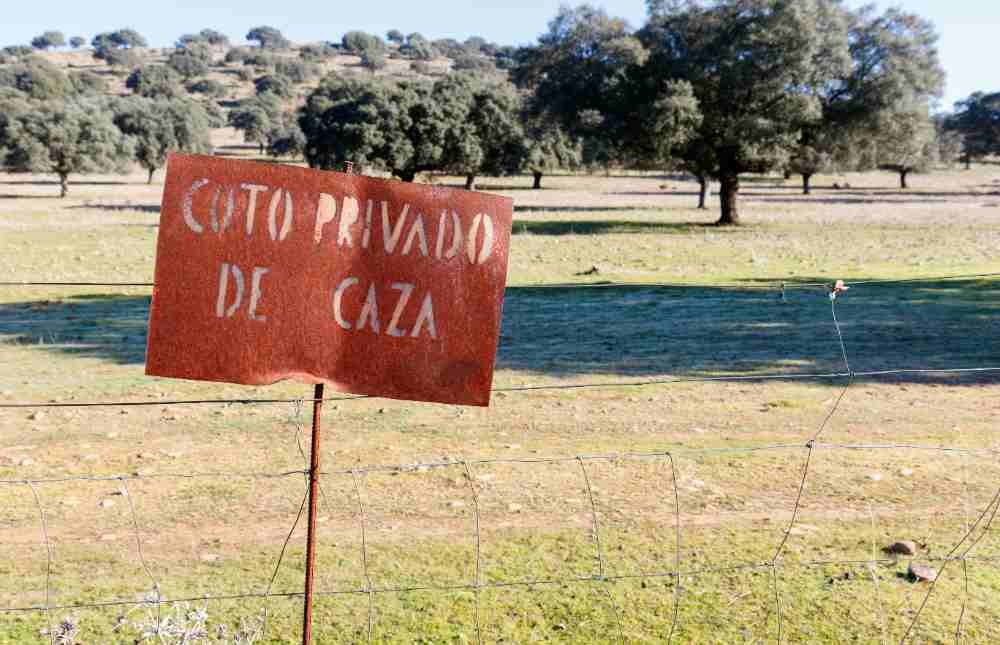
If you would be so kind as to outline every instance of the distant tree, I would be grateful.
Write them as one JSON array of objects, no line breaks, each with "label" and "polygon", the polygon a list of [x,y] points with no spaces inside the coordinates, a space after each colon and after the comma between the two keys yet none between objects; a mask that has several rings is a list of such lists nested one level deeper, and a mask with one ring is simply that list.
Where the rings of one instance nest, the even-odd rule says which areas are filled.
[{"label": "distant tree", "polygon": [[305,156],[311,167],[338,168],[345,161],[354,161],[359,167],[383,170],[405,181],[413,181],[418,173],[430,171],[459,172],[474,180],[478,173],[501,174],[519,169],[523,154],[523,140],[517,120],[517,95],[510,86],[480,83],[467,76],[444,77],[435,83],[405,81],[390,83],[327,77],[309,97],[299,113],[299,124],[306,139]]},{"label": "distant tree", "polygon": [[112,121],[110,113],[102,104],[92,101],[48,101],[36,104],[30,109],[18,114],[7,127],[3,145],[6,152],[3,156],[5,166],[13,171],[57,174],[60,181],[61,197],[68,195],[68,179],[74,173],[123,172],[132,158],[134,144],[131,138],[121,134]]},{"label": "distant tree", "polygon": [[203,154],[211,151],[209,118],[200,104],[188,99],[149,99],[138,97],[130,97],[119,102],[113,121],[122,133],[131,137],[135,144],[134,151],[135,159],[148,173],[148,183],[152,183],[154,173],[166,163],[167,155],[171,152],[182,152],[194,154]]},{"label": "distant tree", "polygon": [[405,36],[400,30],[396,29],[392,29],[387,32],[386,36],[388,41],[398,44],[403,44],[405,41]]},{"label": "distant tree", "polygon": [[36,49],[42,50],[46,50],[53,47],[63,47],[66,43],[66,38],[61,31],[46,31],[40,35],[32,39],[31,46]]},{"label": "distant tree", "polygon": [[104,55],[104,60],[110,66],[120,71],[125,70],[134,69],[142,64],[143,58],[133,49],[128,49],[118,48],[109,50]]},{"label": "distant tree", "polygon": [[122,48],[149,47],[145,38],[135,30],[130,28],[123,28],[112,33],[111,38],[112,42],[117,46]]},{"label": "distant tree", "polygon": [[209,69],[209,65],[202,53],[203,50],[195,46],[175,51],[169,55],[166,64],[186,80],[206,74]]},{"label": "distant tree", "polygon": [[[711,3],[683,2],[659,2],[647,26],[639,34],[650,54],[649,61],[633,72],[632,98],[626,86],[624,105],[631,105],[640,117],[659,101],[666,82],[685,83],[690,87],[701,119],[692,136],[679,141],[664,155],[697,165],[701,171],[720,181],[720,224],[737,224],[740,177],[745,173],[785,168],[803,141],[801,135],[824,122],[822,91],[832,88],[834,93],[853,97],[858,89],[843,80],[852,78],[852,47],[867,46],[851,36],[849,22],[838,18],[838,0],[812,0],[792,3],[769,0],[720,0]],[[930,76],[941,75],[933,48],[933,30],[908,19],[881,24],[885,36],[899,39],[894,46],[928,53],[922,59]],[[650,138],[625,138],[649,150]],[[854,107],[855,101],[844,101],[844,107]],[[895,102],[890,92],[885,103]]]},{"label": "distant tree", "polygon": [[127,28],[111,32],[103,32],[96,35],[91,42],[94,51],[93,56],[99,60],[104,60],[113,66],[124,67],[131,67],[135,65],[137,58],[131,50],[147,47],[147,43],[144,37],[133,29]]},{"label": "distant tree", "polygon": [[417,74],[428,75],[433,75],[436,69],[426,61],[422,60],[415,60],[410,65],[410,69]]},{"label": "distant tree", "polygon": [[229,43],[229,38],[224,34],[212,29],[204,29],[196,34],[185,34],[180,37],[177,42],[177,48],[183,48],[195,44],[202,44],[210,46],[228,47]]},{"label": "distant tree", "polygon": [[929,171],[939,160],[939,152],[937,131],[929,113],[926,103],[904,101],[893,110],[884,112],[880,116],[871,141],[874,163],[879,169],[894,172],[899,174],[901,189],[908,189],[908,175]]},{"label": "distant tree", "polygon": [[445,109],[449,125],[442,165],[444,169],[466,176],[466,190],[474,190],[477,175],[500,176],[518,172],[523,165],[524,155],[524,136],[520,121],[521,101],[514,87],[506,82],[482,83],[470,75],[459,74],[443,78],[433,86],[434,99]]},{"label": "distant tree", "polygon": [[84,70],[84,71],[73,72],[69,74],[69,79],[74,89],[77,94],[84,94],[103,95],[108,92],[108,86],[103,77],[92,72]]},{"label": "distant tree", "polygon": [[445,57],[454,58],[468,54],[466,47],[454,39],[445,38],[432,41],[433,47]]},{"label": "distant tree", "polygon": [[548,31],[540,37],[537,44],[520,50],[516,54],[517,64],[511,73],[512,81],[534,95],[530,105],[535,118],[554,120],[572,140],[581,141],[587,165],[607,167],[624,162],[630,141],[651,139],[640,132],[628,132],[627,128],[636,119],[636,111],[629,93],[633,70],[639,68],[648,58],[647,52],[623,19],[610,16],[604,11],[588,4],[574,8],[563,6],[549,24]]},{"label": "distant tree", "polygon": [[488,50],[490,47],[490,43],[485,39],[479,36],[472,36],[467,38],[463,44],[466,50],[472,53],[483,53],[484,49]]},{"label": "distant tree", "polygon": [[269,141],[267,136],[273,129],[275,123],[281,118],[282,110],[281,100],[270,93],[266,93],[241,101],[239,105],[228,113],[228,124],[243,133],[244,141],[257,144],[262,155]]},{"label": "distant tree", "polygon": [[955,104],[955,112],[947,118],[944,125],[945,129],[958,134],[962,142],[962,159],[969,168],[973,161],[987,156],[1000,154],[1000,92],[992,93],[977,92]]},{"label": "distant tree", "polygon": [[792,154],[789,170],[802,175],[804,193],[810,193],[810,177],[815,173],[855,168],[860,161],[857,151],[862,150],[882,112],[894,110],[897,103],[905,97],[931,97],[940,95],[944,78],[937,60],[936,39],[932,25],[917,16],[893,9],[877,15],[869,5],[853,12],[835,4],[820,4],[827,10],[817,13],[823,30],[832,31],[847,26],[849,62],[838,77],[816,87],[815,94],[820,102],[821,118],[803,127],[799,144]]},{"label": "distant tree", "polygon": [[497,71],[493,59],[478,54],[464,53],[453,57],[453,69],[457,71],[463,71],[483,73],[492,73]]},{"label": "distant tree", "polygon": [[303,46],[299,50],[299,56],[303,61],[315,63],[324,61],[334,55],[335,49],[328,44],[324,43],[322,44],[312,44]]},{"label": "distant tree", "polygon": [[268,26],[259,26],[250,30],[245,37],[247,41],[256,42],[260,48],[269,49],[286,49],[290,47],[291,43],[278,29]]},{"label": "distant tree", "polygon": [[418,34],[411,34],[400,48],[400,54],[408,58],[418,60],[431,60],[437,56],[437,51],[431,43]]},{"label": "distant tree", "polygon": [[941,163],[947,166],[959,161],[965,161],[964,146],[964,137],[958,132],[949,128],[947,121],[947,116],[937,115],[933,119],[935,128],[937,148],[938,150],[937,155]]},{"label": "distant tree", "polygon": [[196,94],[202,94],[209,97],[218,98],[225,96],[228,92],[225,85],[213,79],[203,79],[191,82],[186,85],[186,89],[189,93]]},{"label": "distant tree", "polygon": [[275,62],[275,74],[286,78],[293,83],[304,83],[320,75],[320,69],[315,65],[298,60],[290,59],[280,59]]},{"label": "distant tree", "polygon": [[386,56],[383,50],[375,48],[371,48],[363,51],[361,54],[361,65],[373,73],[386,67],[388,65]]},{"label": "distant tree", "polygon": [[227,63],[236,63],[243,64],[248,57],[252,55],[252,51],[246,47],[233,47],[227,51],[224,57],[224,61]]},{"label": "distant tree", "polygon": [[75,36],[70,38],[69,42],[70,46],[74,49],[78,49],[82,47],[86,44],[86,39],[80,36]]},{"label": "distant tree", "polygon": [[354,31],[348,31],[342,38],[342,46],[348,52],[356,55],[360,55],[367,51],[385,51],[385,43],[376,35],[356,30]]},{"label": "distant tree", "polygon": [[126,87],[132,90],[136,95],[148,98],[175,98],[182,97],[185,93],[177,73],[170,67],[159,65],[145,65],[134,70],[128,77],[126,81]]},{"label": "distant tree", "polygon": [[533,176],[533,190],[541,189],[543,176],[555,170],[574,170],[581,166],[583,159],[583,149],[579,141],[575,141],[566,134],[558,124],[552,121],[534,118],[527,111],[523,121],[525,136],[524,166]]},{"label": "distant tree", "polygon": [[3,53],[13,58],[22,58],[30,56],[34,53],[34,48],[24,45],[11,45],[3,48]]},{"label": "distant tree", "polygon": [[417,174],[440,167],[445,135],[444,121],[439,110],[431,104],[431,113],[420,114],[430,95],[430,84],[403,82],[395,84],[330,77],[325,78],[316,90],[310,94],[299,114],[299,124],[306,139],[305,157],[311,168],[338,169],[346,160],[356,163],[359,170],[369,168],[385,170],[405,181],[413,181]]},{"label": "distant tree", "polygon": [[283,76],[275,74],[273,75],[265,75],[255,80],[255,90],[258,95],[268,93],[280,98],[285,99],[293,97],[295,93],[293,86],[290,80]]},{"label": "distant tree", "polygon": [[282,113],[281,115],[271,120],[271,124],[266,133],[267,145],[267,151],[269,155],[276,158],[299,155],[304,151],[306,143],[305,137],[298,125],[295,115],[290,113]]},{"label": "distant tree", "polygon": [[244,58],[243,63],[244,65],[253,67],[257,69],[273,69],[276,63],[277,59],[276,57],[267,52],[257,51],[259,52],[253,52]]},{"label": "distant tree", "polygon": [[32,57],[23,62],[1,70],[0,75],[0,87],[8,87],[23,93],[26,97],[37,100],[59,100],[75,93],[75,89],[72,83],[65,73],[58,67],[39,57]]}]

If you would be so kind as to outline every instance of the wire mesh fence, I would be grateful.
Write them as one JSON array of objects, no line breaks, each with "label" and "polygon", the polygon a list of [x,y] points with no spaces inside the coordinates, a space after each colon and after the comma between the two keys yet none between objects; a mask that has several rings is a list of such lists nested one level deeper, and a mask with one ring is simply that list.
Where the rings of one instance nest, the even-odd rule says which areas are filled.
[{"label": "wire mesh fence", "polygon": [[[997,274],[848,283],[849,292],[821,282],[738,285],[542,285],[509,300],[500,349],[500,367],[555,374],[554,380],[499,385],[495,396],[543,396],[542,406],[581,391],[643,391],[695,384],[713,387],[813,382],[834,389],[816,423],[791,440],[722,437],[729,445],[674,445],[658,450],[492,457],[452,456],[419,462],[327,468],[322,474],[318,593],[322,642],[412,640],[428,629],[474,642],[553,640],[571,642],[683,642],[702,639],[791,642],[853,632],[875,641],[987,641],[997,635],[995,520],[1000,504],[998,451],[991,437],[957,437],[947,444],[836,431],[834,425],[851,393],[872,383],[993,385],[1000,370],[994,346],[997,322],[986,314]],[[134,408],[284,409],[302,466],[248,471],[230,468],[118,473],[41,472],[23,460],[3,469],[0,561],[10,583],[0,590],[0,640],[25,634],[22,616],[40,641],[74,642],[84,612],[108,613],[90,628],[104,640],[138,630],[139,638],[183,640],[184,634],[241,643],[288,637],[275,621],[302,599],[300,559],[308,464],[302,442],[304,397],[144,397],[92,398],[86,388],[72,400],[2,400],[3,411],[125,411]],[[47,349],[126,360],[100,326],[79,332],[79,311],[27,315],[37,303],[0,306],[0,334],[9,344],[35,346],[48,335]],[[220,575],[218,556],[178,552],[178,543],[252,543]],[[259,618],[208,630],[208,608],[243,603],[261,610]],[[918,299],[948,308],[947,316],[900,327],[896,313]],[[0,283],[7,288],[151,287],[138,283]],[[581,380],[589,359],[618,357],[608,378]],[[690,325],[706,319],[705,311],[716,312],[714,328],[683,339]],[[139,309],[126,309],[126,339],[145,323]],[[368,397],[338,395],[323,399],[347,407]],[[719,335],[713,352],[696,352],[706,333]],[[128,579],[126,583],[95,578],[87,565]],[[919,535],[922,543],[891,545],[885,537]],[[94,543],[114,544],[113,554],[95,555]],[[27,562],[42,563],[42,576],[26,574]],[[563,354],[537,358],[553,342]],[[901,285],[916,287],[901,306]],[[905,472],[889,486],[882,473]],[[250,525],[227,525],[227,512]],[[585,309],[566,303],[591,297]],[[204,517],[224,518],[204,530]],[[849,335],[841,318],[850,306]],[[80,526],[97,539],[80,539]],[[782,307],[800,297],[803,307]]]}]

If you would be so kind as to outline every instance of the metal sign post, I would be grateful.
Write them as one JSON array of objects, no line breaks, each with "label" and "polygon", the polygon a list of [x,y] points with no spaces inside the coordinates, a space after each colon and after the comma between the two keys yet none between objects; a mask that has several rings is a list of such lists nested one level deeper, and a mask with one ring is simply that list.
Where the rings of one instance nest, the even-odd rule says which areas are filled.
[{"label": "metal sign post", "polygon": [[306,645],[311,644],[312,630],[312,616],[315,573],[316,528],[317,510],[317,497],[320,469],[320,445],[321,417],[324,395],[324,384],[316,384],[314,390],[312,426],[309,479],[309,511],[307,535],[306,562],[302,643]]}]

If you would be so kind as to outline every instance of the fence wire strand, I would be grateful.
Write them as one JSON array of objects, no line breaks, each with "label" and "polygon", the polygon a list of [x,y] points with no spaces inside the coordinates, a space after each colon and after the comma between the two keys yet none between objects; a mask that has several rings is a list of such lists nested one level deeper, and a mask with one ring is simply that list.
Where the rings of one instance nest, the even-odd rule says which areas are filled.
[{"label": "fence wire strand", "polygon": [[[363,589],[317,590],[317,597],[365,596],[367,600],[367,642],[374,642],[376,595],[385,594],[472,592],[477,645],[484,643],[481,594],[485,590],[535,589],[545,587],[585,584],[610,607],[619,642],[627,642],[623,611],[615,597],[614,584],[658,579],[672,582],[673,607],[666,642],[671,643],[679,630],[684,578],[711,574],[759,571],[769,573],[771,593],[764,619],[764,633],[770,633],[770,615],[773,610],[778,644],[787,638],[779,570],[834,566],[864,566],[871,576],[882,643],[887,641],[888,629],[877,567],[897,563],[896,557],[878,558],[876,511],[868,504],[872,536],[870,560],[835,559],[787,561],[782,557],[800,516],[815,456],[823,450],[882,451],[911,450],[961,455],[966,465],[969,457],[995,461],[1000,452],[996,446],[969,447],[926,445],[915,443],[823,443],[819,441],[851,388],[858,380],[906,376],[951,375],[956,376],[1000,373],[1000,366],[911,367],[854,372],[837,312],[838,285],[821,282],[787,282],[718,284],[660,283],[631,284],[620,283],[519,285],[514,289],[714,289],[775,292],[784,301],[787,292],[800,289],[830,292],[830,313],[844,369],[810,373],[779,372],[709,376],[684,376],[582,383],[549,383],[500,386],[491,391],[506,394],[654,387],[688,383],[726,383],[784,381],[844,381],[844,385],[814,433],[806,442],[719,448],[689,448],[655,452],[630,452],[589,455],[467,459],[408,464],[374,465],[321,472],[325,476],[349,476],[353,484],[361,546]],[[270,578],[263,592],[167,598],[144,553],[142,531],[129,482],[212,478],[227,479],[273,480],[308,475],[308,469],[279,472],[188,472],[123,475],[57,475],[39,478],[0,479],[0,485],[29,487],[37,510],[46,557],[44,605],[0,607],[0,614],[44,613],[50,642],[56,644],[55,611],[154,606],[159,626],[161,606],[241,600],[260,600],[265,604],[260,636],[266,635],[271,599],[301,599],[303,592],[274,591],[274,586],[308,501],[307,491],[278,553]],[[476,467],[507,464],[541,467],[573,462],[579,466],[590,508],[591,530],[597,569],[589,574],[503,580],[484,578],[482,543],[482,507],[474,473]],[[737,454],[805,450],[802,471],[788,523],[771,558],[760,562],[728,562],[724,566],[683,568],[681,499],[676,459],[681,456]],[[472,581],[452,584],[375,585],[371,577],[367,515],[362,482],[367,474],[429,471],[442,468],[462,468],[472,503],[475,569]],[[109,599],[86,603],[52,603],[54,553],[39,487],[56,484],[117,481],[127,501],[138,560],[155,593],[144,599]],[[662,462],[669,466],[673,502],[674,556],[671,568],[625,573],[609,570],[599,509],[587,463],[616,461]],[[990,532],[1000,509],[1000,489],[971,523],[968,516],[968,479],[966,475],[964,504],[966,519],[965,532],[943,557],[922,557],[923,561],[941,564],[917,607],[913,608],[901,644],[915,634],[938,583],[952,562],[960,562],[963,590],[959,614],[953,631],[956,643],[962,640],[970,599],[969,562],[999,563],[1000,556],[973,554]],[[165,407],[191,405],[293,405],[289,423],[295,425],[295,442],[304,460],[299,420],[306,398],[241,398],[161,400],[12,402],[0,403],[0,409]],[[1000,273],[981,273],[899,279],[846,281],[846,287],[995,279]],[[0,287],[90,287],[147,288],[156,286],[146,282],[83,282],[5,281]],[[322,401],[357,401],[373,398],[365,395],[336,395]]]}]

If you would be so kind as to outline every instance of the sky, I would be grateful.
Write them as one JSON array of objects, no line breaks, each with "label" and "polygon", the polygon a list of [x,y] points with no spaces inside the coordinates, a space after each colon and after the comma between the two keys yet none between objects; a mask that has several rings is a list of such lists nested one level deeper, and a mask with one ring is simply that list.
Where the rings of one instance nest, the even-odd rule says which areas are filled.
[{"label": "sky", "polygon": [[[517,45],[535,41],[560,6],[561,0],[421,0],[388,0],[351,3],[308,0],[184,0],[140,2],[132,0],[45,0],[42,5],[14,1],[5,6],[0,24],[0,45],[25,44],[46,29],[58,29],[70,37],[78,34],[88,39],[98,32],[133,26],[155,46],[171,45],[179,35],[210,27],[226,33],[235,42],[240,42],[251,27],[264,24],[279,27],[293,42],[338,41],[345,31],[356,29],[382,34],[394,27],[406,33],[417,31],[430,38],[452,37],[461,40],[475,34],[497,43]],[[995,39],[1000,37],[1000,0],[898,0],[876,2],[881,8],[896,5],[932,20],[941,36],[939,47],[942,63],[948,75],[948,86],[940,107],[946,108],[975,91],[1000,91],[1000,70],[988,52],[995,51]],[[611,14],[625,18],[636,28],[645,20],[645,0],[591,0]],[[862,0],[846,0],[850,6],[861,6]]]}]

